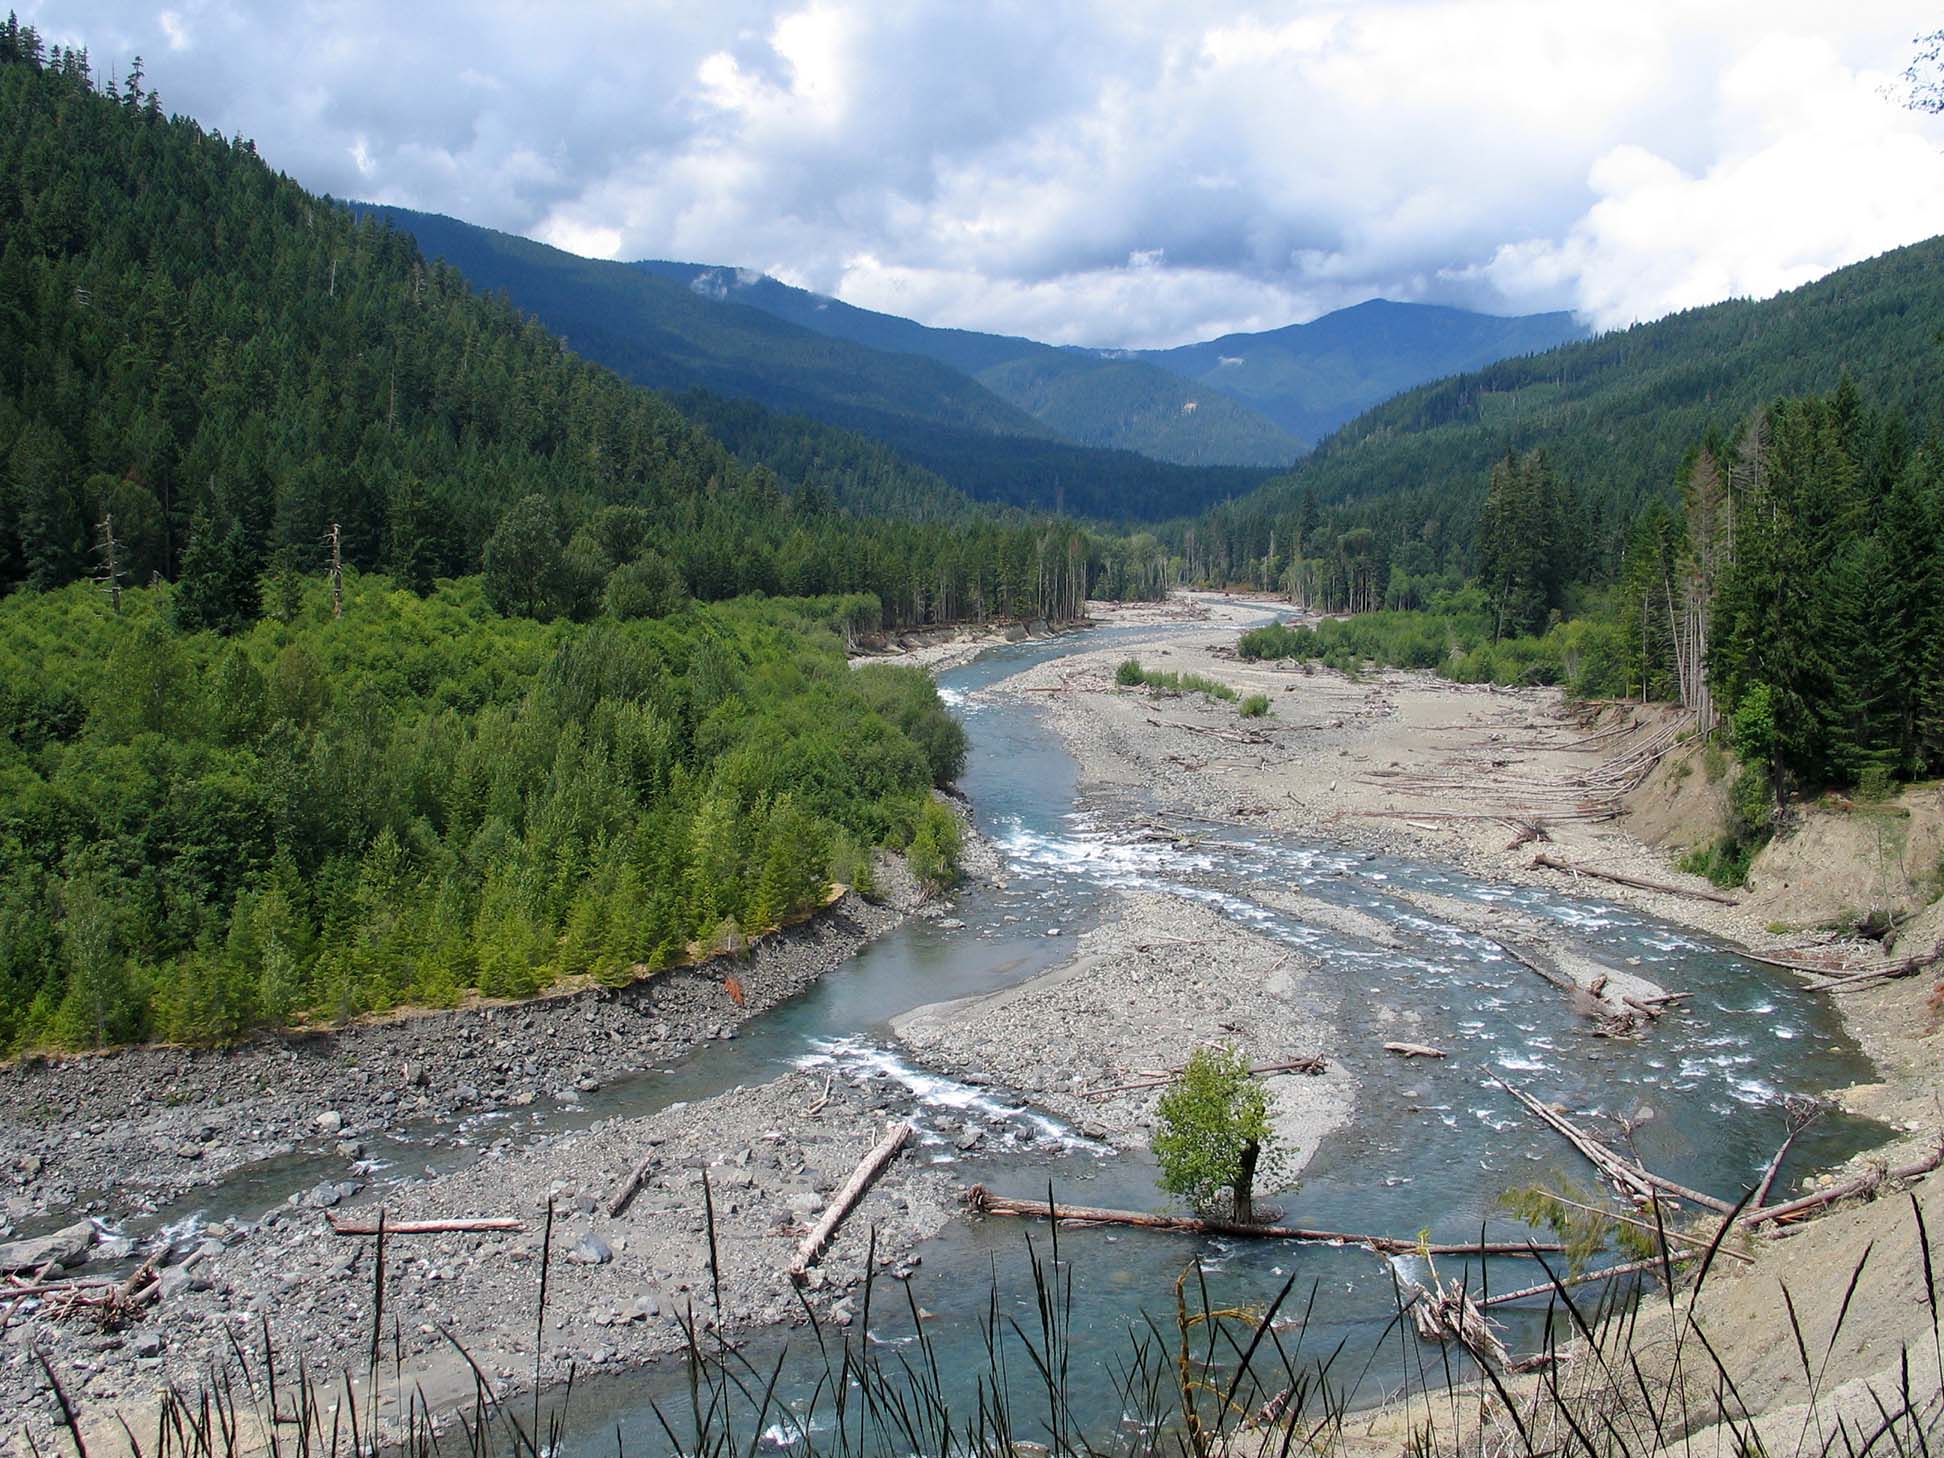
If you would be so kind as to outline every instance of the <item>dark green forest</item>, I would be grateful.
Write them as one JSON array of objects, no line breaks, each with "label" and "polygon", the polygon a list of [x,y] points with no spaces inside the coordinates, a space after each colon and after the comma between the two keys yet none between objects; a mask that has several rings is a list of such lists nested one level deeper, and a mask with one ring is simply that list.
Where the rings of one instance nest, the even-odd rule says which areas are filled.
[{"label": "dark green forest", "polygon": [[869,885],[869,847],[956,844],[956,822],[928,793],[958,773],[964,737],[920,669],[848,667],[842,647],[846,600],[691,605],[660,621],[545,624],[495,611],[476,577],[418,596],[382,575],[352,572],[339,618],[324,583],[302,578],[253,626],[228,638],[174,626],[175,587],[130,592],[118,616],[85,584],[0,602],[0,1047],[95,1044],[136,1038],[227,1039],[259,1026],[460,997],[526,994],[568,975],[623,979],[743,940],[819,904],[831,881]]},{"label": "dark green forest", "polygon": [[1704,729],[1723,724],[1756,788],[1741,807],[1744,836],[1767,829],[1766,805],[1827,786],[1866,788],[1944,773],[1944,441],[1915,438],[1900,406],[1875,404],[1847,377],[1831,394],[1775,400],[1729,431],[1694,441],[1661,499],[1634,517],[1609,565],[1590,549],[1575,488],[1542,452],[1503,460],[1490,472],[1472,553],[1477,575],[1416,580],[1414,601],[1399,609],[1394,580],[1371,600],[1393,608],[1310,628],[1272,628],[1245,635],[1239,649],[1247,657],[1315,657],[1353,671],[1367,659],[1441,671],[1464,681],[1563,682],[1579,695],[1670,699],[1696,711]]},{"label": "dark green forest", "polygon": [[1398,606],[1412,606],[1409,580],[1477,572],[1480,516],[1494,462],[1542,451],[1555,475],[1571,483],[1588,550],[1603,572],[1616,570],[1634,520],[1656,502],[1668,502],[1685,458],[1709,435],[1731,431],[1772,400],[1834,391],[1846,373],[1877,408],[1898,413],[1919,436],[1938,426],[1940,402],[1931,387],[1944,343],[1944,239],[1932,239],[1838,271],[1821,280],[1765,301],[1733,300],[1481,369],[1409,391],[1347,423],[1285,477],[1170,530],[1170,539],[1190,549],[1192,576],[1214,580],[1280,581],[1295,554],[1299,525],[1306,558],[1333,559],[1345,534],[1371,532],[1364,552],[1406,577]]},{"label": "dark green forest", "polygon": [[0,454],[8,490],[0,498],[0,587],[51,588],[106,572],[109,527],[120,582],[180,581],[183,626],[234,630],[254,617],[260,573],[321,570],[334,523],[347,564],[391,573],[416,591],[487,567],[495,602],[522,612],[587,620],[603,609],[612,575],[640,566],[706,602],[752,593],[874,595],[887,628],[968,619],[1064,616],[1108,563],[1099,545],[1070,526],[1011,518],[968,533],[944,526],[964,509],[947,487],[859,443],[770,424],[752,450],[800,472],[793,480],[739,459],[667,401],[571,354],[539,325],[474,292],[452,268],[425,262],[410,237],[312,196],[265,165],[252,145],[167,116],[138,73],[104,94],[93,90],[82,55],[33,56],[40,42],[16,26],[0,55]]},{"label": "dark green forest", "polygon": [[770,418],[739,430],[757,463],[741,459],[664,399],[577,358],[539,326],[421,257],[409,237],[311,195],[270,169],[249,143],[167,115],[139,72],[97,91],[85,53],[51,50],[12,20],[0,33],[0,886],[0,1049],[156,1038],[226,1041],[253,1029],[471,994],[520,995],[569,975],[623,978],[742,942],[819,904],[832,882],[868,885],[873,847],[904,848],[921,876],[950,879],[958,823],[931,795],[957,773],[964,738],[921,671],[848,668],[845,648],[884,629],[982,618],[1073,618],[1089,586],[1152,593],[1163,586],[1163,550],[1020,516],[973,519],[961,496],[850,436]]}]

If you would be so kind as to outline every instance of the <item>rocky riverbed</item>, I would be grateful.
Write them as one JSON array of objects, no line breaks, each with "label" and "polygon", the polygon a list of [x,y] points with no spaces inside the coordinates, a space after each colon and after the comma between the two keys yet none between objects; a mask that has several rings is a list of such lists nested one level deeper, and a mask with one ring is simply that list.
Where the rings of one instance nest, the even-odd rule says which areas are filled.
[{"label": "rocky riverbed", "polygon": [[[402,1364],[436,1406],[471,1393],[473,1371],[443,1333],[454,1332],[497,1392],[584,1371],[630,1365],[683,1348],[685,1321],[737,1330],[800,1319],[802,1308],[785,1274],[799,1240],[895,1114],[881,1088],[796,1072],[761,1086],[517,1145],[497,1142],[469,1169],[392,1188],[384,1201],[388,1222],[513,1217],[519,1230],[395,1237],[386,1243],[381,1332],[386,1365]],[[371,1346],[379,1277],[375,1238],[340,1235],[314,1199],[298,1196],[255,1219],[205,1226],[163,1276],[162,1300],[127,1332],[104,1332],[81,1320],[25,1324],[0,1372],[0,1407],[20,1414],[49,1403],[34,1351],[54,1361],[71,1395],[93,1408],[146,1400],[168,1383],[189,1391],[227,1356],[230,1337],[253,1349],[267,1321],[286,1371],[362,1372]],[[949,1219],[957,1187],[923,1160],[905,1159],[877,1184],[839,1231],[805,1291],[822,1319],[846,1325],[874,1231],[881,1266],[902,1276],[904,1254]],[[645,1161],[646,1177],[619,1215],[607,1213],[625,1178]],[[368,1206],[344,1213],[369,1225],[377,1211]],[[711,1273],[710,1202],[719,1270]],[[546,1307],[540,1305],[542,1259],[548,1265]]]},{"label": "rocky riverbed", "polygon": [[[923,1007],[894,1021],[893,1030],[925,1063],[1014,1088],[1040,1107],[1121,1149],[1146,1145],[1153,1127],[1161,1080],[1200,1045],[1232,1045],[1257,1066],[1282,1064],[1324,1053],[1332,1043],[1324,990],[1313,984],[1314,962],[1287,946],[1242,928],[1208,908],[1169,895],[1125,893],[1110,896],[1102,924],[1080,937],[1073,960],[1018,987],[991,996]],[[1292,1175],[1309,1159],[1322,1139],[1349,1117],[1355,1080],[1326,1059],[1323,1073],[1273,1076],[1263,1080]]]},{"label": "rocky riverbed", "polygon": [[[657,975],[621,988],[583,987],[521,1003],[425,1012],[219,1050],[152,1047],[0,1067],[0,1261],[23,1281],[118,1277],[153,1257],[161,1271],[160,1298],[124,1331],[79,1315],[52,1320],[45,1299],[0,1297],[0,1411],[25,1414],[39,1439],[51,1436],[55,1416],[39,1354],[94,1414],[148,1402],[168,1381],[189,1382],[225,1353],[231,1336],[268,1318],[283,1348],[333,1372],[370,1347],[371,1244],[330,1235],[326,1212],[369,1219],[381,1194],[392,1219],[512,1214],[526,1223],[518,1235],[400,1240],[390,1278],[400,1346],[453,1383],[464,1366],[434,1361],[440,1324],[476,1339],[497,1380],[530,1380],[539,1243],[549,1196],[557,1209],[555,1256],[566,1294],[541,1370],[634,1360],[680,1343],[671,1316],[707,1285],[698,1225],[701,1168],[723,1165],[718,1228],[735,1233],[736,1257],[725,1261],[724,1308],[739,1323],[788,1316],[775,1256],[880,1130],[871,1093],[840,1084],[813,1118],[799,1078],[634,1120],[590,1120],[581,1107],[617,1078],[672,1064],[802,990],[914,911],[936,912],[897,857],[880,858],[875,900],[848,894],[812,920],[760,939],[745,957]],[[882,1224],[885,1249],[902,1249],[943,1221],[944,1202],[908,1179],[889,1186],[859,1218]],[[594,1219],[615,1183],[648,1149],[664,1149],[654,1178],[621,1224]],[[237,1210],[204,1224],[199,1192],[219,1186]],[[421,1179],[401,1181],[396,1162],[415,1148],[437,1160]],[[997,869],[992,850],[968,835],[965,857],[972,876]]]}]

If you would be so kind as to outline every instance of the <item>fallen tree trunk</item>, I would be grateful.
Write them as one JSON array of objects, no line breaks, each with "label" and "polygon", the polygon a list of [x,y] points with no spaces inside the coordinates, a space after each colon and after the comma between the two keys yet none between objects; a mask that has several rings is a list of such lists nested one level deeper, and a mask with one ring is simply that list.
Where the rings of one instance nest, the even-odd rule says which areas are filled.
[{"label": "fallen tree trunk", "polygon": [[1448,1056],[1445,1051],[1431,1046],[1404,1042],[1387,1042],[1382,1045],[1384,1051],[1395,1053],[1407,1058],[1425,1058],[1442,1059]]},{"label": "fallen tree trunk", "polygon": [[1529,869],[1546,868],[1577,876],[1585,876],[1641,889],[1705,900],[1729,906],[1740,905],[1737,899],[1717,892],[1688,888],[1571,863],[1547,854],[1539,854],[1529,864]]},{"label": "fallen tree trunk", "polygon": [[[1491,1295],[1476,1302],[1483,1309],[1516,1301],[1554,1293],[1562,1286],[1569,1287],[1606,1279],[1658,1269],[1664,1264],[1659,1256],[1607,1267],[1508,1292]],[[1678,1264],[1695,1259],[1695,1255],[1685,1253],[1668,1256],[1671,1263]]]},{"label": "fallen tree trunk", "polygon": [[1827,1206],[1845,1198],[1872,1192],[1886,1182],[1914,1179],[1935,1171],[1944,1159],[1944,1143],[1940,1143],[1927,1156],[1894,1168],[1879,1168],[1812,1194],[1776,1206],[1745,1212],[1739,1223],[1752,1228],[1761,1224],[1782,1220]]},{"label": "fallen tree trunk", "polygon": [[1420,1243],[1386,1236],[1238,1222],[1221,1219],[1146,1213],[1014,1198],[992,1194],[979,1184],[967,1189],[963,1199],[972,1210],[994,1216],[1009,1216],[1229,1236],[1278,1239],[1364,1246],[1385,1254],[1520,1256],[1562,1252],[1565,1248],[1557,1243],[1515,1242]]},{"label": "fallen tree trunk", "polygon": [[607,1206],[607,1213],[611,1218],[620,1216],[637,1194],[651,1172],[659,1162],[660,1155],[652,1150],[640,1160],[617,1189]]},{"label": "fallen tree trunk", "polygon": [[1678,1183],[1647,1169],[1635,1161],[1627,1160],[1562,1115],[1542,1103],[1524,1090],[1498,1079],[1499,1083],[1536,1117],[1560,1133],[1625,1192],[1630,1191],[1645,1201],[1651,1201],[1658,1192],[1686,1200],[1724,1215],[1733,1213],[1733,1206],[1728,1202]]},{"label": "fallen tree trunk", "polygon": [[[1246,1071],[1254,1077],[1286,1073],[1297,1073],[1307,1075],[1320,1075],[1327,1069],[1324,1060],[1317,1056],[1308,1056],[1288,1062],[1255,1066]],[[1133,1083],[1083,1091],[1078,1096],[1084,1098],[1104,1097],[1113,1094],[1167,1086],[1184,1070],[1176,1069],[1164,1073],[1151,1075]]]},{"label": "fallen tree trunk", "polygon": [[[382,1231],[386,1237],[455,1233],[515,1232],[525,1229],[523,1221],[513,1218],[462,1218],[446,1220],[383,1222]],[[328,1215],[327,1219],[334,1234],[342,1236],[372,1236],[380,1233],[380,1224],[343,1222],[334,1215]]]},{"label": "fallen tree trunk", "polygon": [[811,1231],[799,1245],[794,1259],[787,1273],[792,1282],[799,1284],[842,1222],[909,1139],[913,1131],[910,1123],[900,1122],[891,1126],[883,1139],[862,1160]]}]

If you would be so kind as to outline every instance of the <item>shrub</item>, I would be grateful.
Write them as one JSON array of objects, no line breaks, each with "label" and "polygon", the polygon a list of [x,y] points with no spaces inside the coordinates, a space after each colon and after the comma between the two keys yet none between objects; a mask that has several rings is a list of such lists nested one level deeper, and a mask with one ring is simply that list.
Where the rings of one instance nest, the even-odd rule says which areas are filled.
[{"label": "shrub", "polygon": [[1145,680],[1144,670],[1136,659],[1129,659],[1120,663],[1116,669],[1115,680],[1118,685],[1125,687],[1140,686]]},{"label": "shrub", "polygon": [[949,809],[935,801],[928,801],[920,813],[907,853],[908,863],[914,875],[929,888],[938,889],[956,882],[959,871],[958,860],[962,845],[962,834],[959,820]]},{"label": "shrub", "polygon": [[1158,1106],[1159,1129],[1152,1143],[1163,1189],[1186,1200],[1199,1212],[1211,1211],[1225,1193],[1230,1197],[1235,1220],[1252,1221],[1254,1182],[1274,1179],[1283,1160],[1267,1113],[1267,1095],[1249,1074],[1247,1059],[1235,1049],[1202,1048],[1195,1051],[1179,1078],[1163,1095]]},{"label": "shrub", "polygon": [[1242,717],[1249,718],[1264,717],[1270,713],[1270,700],[1266,695],[1258,693],[1250,695],[1242,700],[1239,707],[1239,712]]}]

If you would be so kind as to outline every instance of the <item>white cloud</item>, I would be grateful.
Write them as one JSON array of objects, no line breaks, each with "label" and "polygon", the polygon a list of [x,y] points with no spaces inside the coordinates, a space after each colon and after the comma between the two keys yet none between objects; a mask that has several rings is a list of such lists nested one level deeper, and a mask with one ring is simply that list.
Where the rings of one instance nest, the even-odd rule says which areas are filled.
[{"label": "white cloud", "polygon": [[1508,310],[1573,306],[1601,323],[1624,322],[1731,293],[1764,293],[1941,228],[1943,123],[1899,109],[1880,95],[1934,15],[1907,0],[1637,0],[1625,5],[1526,0],[1320,0],[1316,3],[989,0],[724,0],[705,6],[471,4],[286,6],[269,0],[181,0],[162,13],[116,1],[44,0],[27,17],[111,68],[142,52],[168,106],[257,138],[266,155],[316,189],[451,213],[597,256],[676,258],[761,269],[817,291],[934,321],[1109,346],[1164,344],[1284,323],[1377,294]]}]

